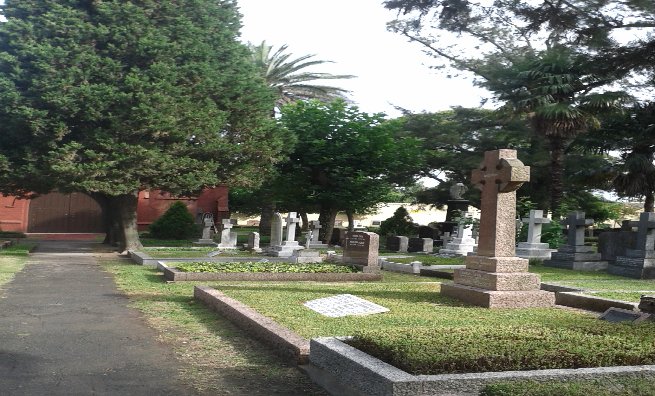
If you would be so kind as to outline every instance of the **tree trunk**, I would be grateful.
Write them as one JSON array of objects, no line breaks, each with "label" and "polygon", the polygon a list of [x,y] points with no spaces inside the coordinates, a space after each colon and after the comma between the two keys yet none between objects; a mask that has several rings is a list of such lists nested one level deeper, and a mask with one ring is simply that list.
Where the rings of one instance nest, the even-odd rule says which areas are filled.
[{"label": "tree trunk", "polygon": [[563,139],[556,137],[550,137],[549,140],[550,145],[551,165],[551,207],[552,217],[557,219],[561,217],[560,208],[563,197],[564,154],[565,144]]},{"label": "tree trunk", "polygon": [[347,209],[346,213],[348,221],[348,230],[349,232],[354,231],[354,215],[352,211],[348,210]]},{"label": "tree trunk", "polygon": [[302,232],[306,232],[309,231],[309,225],[308,216],[307,212],[303,211],[302,210],[299,214],[302,220],[302,226],[301,230]]},{"label": "tree trunk", "polygon": [[273,215],[275,211],[275,203],[271,202],[267,202],[263,204],[261,210],[259,228],[259,232],[261,236],[270,236],[271,232],[271,227]]},{"label": "tree trunk", "polygon": [[118,219],[119,225],[119,250],[125,253],[129,250],[138,250],[143,247],[139,239],[137,224],[137,214],[138,192],[116,196],[109,198],[109,205],[112,209],[114,217]]},{"label": "tree trunk", "polygon": [[329,207],[321,206],[319,215],[319,219],[320,223],[324,225],[320,230],[319,237],[323,243],[328,244],[330,243],[332,237],[336,216],[339,210]]},{"label": "tree trunk", "polygon": [[644,211],[646,212],[654,212],[655,200],[655,194],[654,192],[650,192],[646,194],[645,195]]}]

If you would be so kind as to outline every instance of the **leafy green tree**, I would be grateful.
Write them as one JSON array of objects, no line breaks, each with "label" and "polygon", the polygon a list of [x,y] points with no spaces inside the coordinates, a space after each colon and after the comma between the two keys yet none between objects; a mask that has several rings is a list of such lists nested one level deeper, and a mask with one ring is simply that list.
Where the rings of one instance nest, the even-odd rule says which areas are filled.
[{"label": "leafy green tree", "polygon": [[338,211],[348,211],[355,213],[368,209],[383,201],[385,196],[392,191],[395,186],[412,185],[419,170],[424,166],[419,142],[416,138],[400,137],[400,125],[396,122],[385,120],[383,114],[370,115],[362,112],[355,106],[348,106],[343,100],[336,100],[327,104],[316,101],[297,102],[282,109],[281,123],[299,138],[289,162],[280,165],[280,175],[275,182],[279,191],[286,192],[278,197],[282,202],[291,195],[293,200],[318,207],[322,224],[326,225],[322,230],[322,240],[329,241]]},{"label": "leafy green tree", "polygon": [[394,235],[401,236],[411,236],[415,235],[417,231],[417,227],[406,208],[401,206],[394,212],[393,216],[381,222],[378,232],[382,236]]},{"label": "leafy green tree", "polygon": [[169,207],[167,211],[150,225],[149,230],[152,237],[159,239],[174,239],[179,240],[190,239],[198,234],[198,227],[195,223],[195,220],[184,203],[176,201]]},{"label": "leafy green tree", "polygon": [[99,200],[118,222],[120,244],[123,249],[140,247],[136,226],[137,194],[142,189],[163,189],[175,194],[194,193],[205,187],[225,183],[236,185],[257,185],[277,161],[283,144],[270,117],[274,97],[252,64],[247,47],[238,41],[239,17],[235,1],[122,2],[36,1],[7,1],[2,10],[8,21],[0,25],[0,153],[8,158],[12,166],[11,179],[1,185],[4,192],[15,194],[32,192],[45,193],[51,190],[87,192]]},{"label": "leafy green tree", "polygon": [[[551,210],[557,213],[563,196],[564,153],[572,138],[598,124],[591,110],[605,109],[620,102],[626,96],[620,93],[594,91],[626,75],[613,70],[594,67],[586,47],[570,37],[561,22],[552,20],[566,17],[570,2],[549,2],[548,14],[542,16],[544,20],[539,20],[532,3],[509,0],[499,0],[492,3],[476,2],[465,0],[439,0],[426,2],[418,0],[393,0],[385,2],[387,8],[399,10],[403,14],[389,25],[391,29],[420,44],[440,62],[440,67],[448,67],[476,77],[476,83],[494,93],[497,100],[506,102],[509,108],[530,119],[535,133],[547,139],[551,155]],[[591,1],[586,1],[587,9],[593,9]]]}]

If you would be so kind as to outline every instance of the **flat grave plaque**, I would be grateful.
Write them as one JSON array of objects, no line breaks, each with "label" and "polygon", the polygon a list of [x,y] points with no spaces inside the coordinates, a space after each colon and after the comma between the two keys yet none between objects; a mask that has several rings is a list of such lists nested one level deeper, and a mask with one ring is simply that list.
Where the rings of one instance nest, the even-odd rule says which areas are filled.
[{"label": "flat grave plaque", "polygon": [[599,318],[599,319],[614,323],[623,322],[633,322],[641,317],[642,315],[641,313],[618,308],[614,307],[611,307],[604,312]]},{"label": "flat grave plaque", "polygon": [[388,312],[389,309],[350,294],[342,294],[329,297],[308,301],[303,305],[327,317],[342,317],[352,315],[365,315]]}]

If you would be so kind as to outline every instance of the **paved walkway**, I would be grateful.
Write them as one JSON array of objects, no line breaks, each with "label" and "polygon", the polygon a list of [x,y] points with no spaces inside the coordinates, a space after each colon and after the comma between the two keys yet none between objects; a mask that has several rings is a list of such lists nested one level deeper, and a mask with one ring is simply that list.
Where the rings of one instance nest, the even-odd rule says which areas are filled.
[{"label": "paved walkway", "polygon": [[176,382],[177,363],[171,351],[155,339],[156,333],[147,326],[136,310],[127,307],[127,298],[118,292],[110,275],[102,270],[95,260],[93,254],[94,242],[41,242],[38,249],[29,259],[29,263],[4,290],[0,299],[0,395],[181,395],[194,395],[194,391]]}]

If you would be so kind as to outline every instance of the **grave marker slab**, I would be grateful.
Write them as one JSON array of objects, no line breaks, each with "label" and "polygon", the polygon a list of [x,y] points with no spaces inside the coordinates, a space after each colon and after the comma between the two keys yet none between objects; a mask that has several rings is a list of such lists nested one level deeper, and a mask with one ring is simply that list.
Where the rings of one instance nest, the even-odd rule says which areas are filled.
[{"label": "grave marker slab", "polygon": [[357,315],[358,316],[382,313],[390,311],[389,309],[374,303],[350,294],[342,294],[329,297],[308,301],[303,305],[325,316],[336,318],[340,317]]},{"label": "grave marker slab", "polygon": [[257,232],[250,232],[248,236],[248,240],[247,249],[254,252],[261,252],[262,250],[260,247],[260,234]]},{"label": "grave marker slab", "polygon": [[[295,240],[295,235],[296,227],[300,220],[300,219],[296,217],[296,212],[289,212],[287,217],[284,221],[286,222],[287,226],[286,239],[279,245],[271,246],[268,252],[269,255],[280,257],[291,257],[295,250],[305,249]],[[279,217],[280,225],[282,219],[281,214]],[[275,216],[273,220],[276,220]]]},{"label": "grave marker slab", "polygon": [[631,226],[637,227],[637,233],[635,249],[625,249],[625,255],[616,257],[616,262],[608,266],[608,272],[612,274],[641,279],[651,279],[655,278],[655,213],[651,212],[641,213],[639,221],[635,222],[629,222]]},{"label": "grave marker slab", "polygon": [[379,236],[371,232],[354,231],[347,233],[343,253],[343,263],[363,266],[363,272],[380,272],[380,267],[378,259],[379,241]]},{"label": "grave marker slab", "polygon": [[232,219],[223,219],[222,221],[221,240],[218,247],[222,249],[236,249],[237,239],[237,234],[231,230],[234,225]]},{"label": "grave marker slab", "polygon": [[386,250],[394,252],[404,252],[402,253],[408,252],[409,238],[405,236],[389,236],[386,240]]},{"label": "grave marker slab", "polygon": [[593,219],[586,219],[584,212],[578,211],[570,213],[567,218],[563,223],[568,225],[567,244],[561,246],[557,251],[552,253],[550,260],[544,260],[544,265],[546,266],[569,269],[593,271],[606,270],[608,267],[608,262],[602,260],[601,254],[594,251],[593,247],[584,245],[585,229],[586,226],[593,224]]}]

